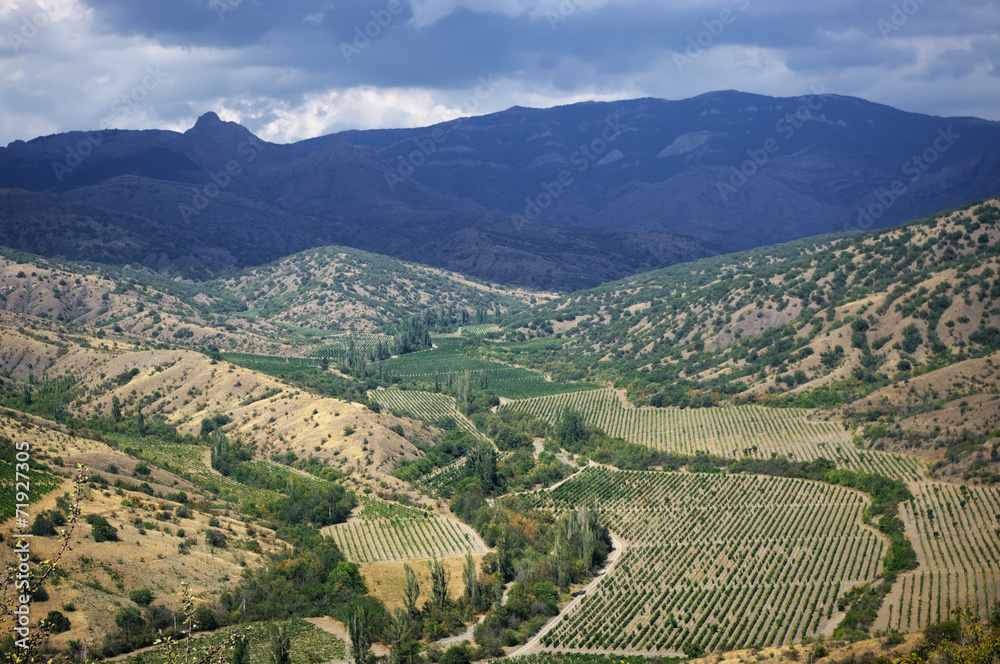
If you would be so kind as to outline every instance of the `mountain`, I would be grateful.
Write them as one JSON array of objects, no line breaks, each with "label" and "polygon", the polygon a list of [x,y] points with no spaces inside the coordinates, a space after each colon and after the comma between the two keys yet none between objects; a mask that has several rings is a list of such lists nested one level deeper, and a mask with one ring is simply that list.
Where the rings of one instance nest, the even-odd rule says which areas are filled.
[{"label": "mountain", "polygon": [[345,245],[504,282],[572,290],[693,259],[849,228],[882,227],[995,193],[1000,180],[1000,124],[971,118],[938,118],[905,112],[853,98],[822,94],[797,99],[719,92],[680,101],[644,99],[537,109],[519,108],[419,129],[351,131],[283,145],[264,142],[241,126],[206,112],[188,132],[134,131],[73,132],[11,143],[0,151],[0,224],[7,246],[47,256],[145,266],[161,273],[205,280],[317,246]]},{"label": "mountain", "polygon": [[273,260],[312,247],[340,244],[432,264],[498,280],[571,289],[721,251],[709,243],[659,232],[611,229],[570,230],[523,219],[512,225],[509,218],[414,183],[388,181],[385,164],[372,148],[352,145],[335,137],[321,146],[272,144],[259,140],[244,128],[208,112],[188,132],[142,131],[77,132],[15,142],[0,151],[0,223],[7,246],[48,256],[123,264],[137,264],[164,273],[204,279]]},{"label": "mountain", "polygon": [[443,193],[473,201],[486,208],[564,226],[643,228],[694,237],[738,250],[848,229],[886,227],[973,200],[997,195],[1000,184],[1000,123],[968,118],[942,118],[906,112],[856,98],[822,93],[796,98],[775,98],[724,90],[680,101],[653,99],[582,103],[547,109],[512,108],[504,112],[457,120],[430,128],[347,132],[303,142],[315,146],[339,139],[375,148],[394,173]]}]

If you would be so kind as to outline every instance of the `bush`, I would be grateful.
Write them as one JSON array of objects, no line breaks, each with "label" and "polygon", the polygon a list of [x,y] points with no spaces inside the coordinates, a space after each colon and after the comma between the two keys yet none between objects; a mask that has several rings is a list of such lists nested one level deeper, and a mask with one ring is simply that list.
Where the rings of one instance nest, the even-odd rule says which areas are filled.
[{"label": "bush", "polygon": [[52,633],[61,633],[69,630],[71,627],[69,619],[60,612],[56,610],[48,611],[48,614],[44,621],[46,629]]},{"label": "bush", "polygon": [[214,612],[206,606],[200,606],[194,610],[193,618],[198,631],[211,631],[218,628],[218,621]]},{"label": "bush", "polygon": [[132,591],[129,596],[130,600],[142,607],[145,607],[152,603],[154,598],[153,593],[148,589],[144,588]]},{"label": "bush", "polygon": [[220,531],[212,529],[208,529],[205,533],[205,539],[206,543],[213,547],[220,548],[226,548],[227,544],[227,537]]},{"label": "bush", "polygon": [[115,619],[116,625],[123,630],[128,631],[138,631],[145,625],[140,610],[134,607],[125,607],[118,612]]},{"label": "bush", "polygon": [[92,535],[95,542],[114,541],[119,541],[118,533],[117,529],[108,522],[104,517],[92,514],[87,516],[86,520],[92,527]]}]

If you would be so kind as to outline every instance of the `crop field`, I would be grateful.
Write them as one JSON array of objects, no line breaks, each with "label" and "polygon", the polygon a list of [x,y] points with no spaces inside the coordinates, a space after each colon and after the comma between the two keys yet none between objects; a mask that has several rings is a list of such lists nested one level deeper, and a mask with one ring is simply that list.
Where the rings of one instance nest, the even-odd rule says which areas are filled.
[{"label": "crop field", "polygon": [[501,327],[496,324],[476,324],[472,325],[465,325],[461,327],[461,336],[483,336],[487,334],[501,331]]},{"label": "crop field", "polygon": [[409,560],[464,556],[467,551],[476,554],[488,552],[487,547],[471,528],[455,520],[428,514],[422,511],[361,497],[363,507],[359,514],[345,523],[325,527],[322,531],[333,538],[350,561],[360,563],[405,561]]},{"label": "crop field", "polygon": [[502,407],[524,411],[551,422],[556,422],[567,407],[579,412],[588,423],[599,427],[610,435],[650,447],[692,455],[701,452],[731,458],[753,457],[768,458],[775,454],[784,455],[793,460],[810,461],[823,456],[841,467],[876,473],[906,481],[918,481],[924,476],[922,463],[915,458],[855,448],[840,424],[833,422],[813,422],[806,419],[804,409],[745,406],[693,409],[626,407],[613,389],[604,389],[557,395],[520,400]]},{"label": "crop field", "polygon": [[459,427],[478,437],[483,437],[475,428],[457,409],[455,399],[444,394],[409,390],[380,389],[369,391],[369,398],[374,399],[383,408],[393,412],[400,412],[409,415],[414,418],[423,420],[433,423],[445,418],[452,418]]},{"label": "crop field", "polygon": [[501,363],[472,358],[461,354],[437,349],[408,354],[383,362],[383,370],[388,374],[412,381],[423,381],[433,385],[436,380],[445,385],[466,372],[470,373],[473,389],[478,389],[481,376],[485,375],[488,388],[502,397],[518,399],[536,396],[595,389],[596,385],[588,383],[562,383],[548,382],[542,374]]},{"label": "crop field", "polygon": [[1000,595],[1000,534],[996,531],[1000,523],[1000,490],[994,487],[970,487],[939,483],[923,482],[916,487],[913,499],[900,505],[900,514],[918,556],[919,568],[913,572],[902,574],[884,603],[876,627],[896,629],[905,632],[921,630],[928,625],[952,618],[951,609],[969,603],[980,616],[987,616]]},{"label": "crop field", "polygon": [[431,340],[434,345],[436,350],[451,352],[457,351],[461,349],[464,343],[464,341],[461,336],[455,335],[431,335]]},{"label": "crop field", "polygon": [[708,652],[756,646],[778,646],[818,634],[830,634],[835,623],[836,598],[855,585],[873,580],[880,573],[883,551],[889,545],[860,519],[868,500],[850,489],[803,480],[759,476],[612,470],[592,466],[550,492],[535,492],[538,507],[563,511],[596,503],[610,529],[628,543],[615,569],[541,640],[544,646],[558,650],[650,654],[680,656],[683,644],[701,645]]},{"label": "crop field", "polygon": [[345,358],[352,341],[357,351],[370,351],[376,349],[380,343],[387,344],[391,347],[394,338],[390,335],[371,333],[355,333],[341,335],[332,339],[326,344],[317,346],[306,353],[306,357],[320,359],[339,360]]}]

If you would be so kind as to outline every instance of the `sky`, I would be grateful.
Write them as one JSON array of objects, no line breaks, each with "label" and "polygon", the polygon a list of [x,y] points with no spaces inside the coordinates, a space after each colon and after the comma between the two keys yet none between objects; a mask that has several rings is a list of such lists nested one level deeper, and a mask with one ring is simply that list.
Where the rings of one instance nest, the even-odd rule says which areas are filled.
[{"label": "sky", "polygon": [[582,101],[652,97],[682,99],[715,90],[735,90],[775,96],[796,96],[818,91],[855,96],[914,112],[1000,120],[1000,0],[445,0],[0,0],[0,144],[66,131],[114,128],[187,130],[205,111],[242,124],[267,141],[286,143],[349,129],[423,126],[463,116],[496,112],[513,106],[548,107]]}]

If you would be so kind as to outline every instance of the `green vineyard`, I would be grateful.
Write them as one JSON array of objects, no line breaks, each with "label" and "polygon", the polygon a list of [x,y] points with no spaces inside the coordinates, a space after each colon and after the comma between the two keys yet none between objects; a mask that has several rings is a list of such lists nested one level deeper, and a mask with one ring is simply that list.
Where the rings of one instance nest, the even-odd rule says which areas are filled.
[{"label": "green vineyard", "polygon": [[918,556],[919,567],[916,571],[902,575],[883,605],[876,627],[896,629],[903,632],[916,631],[928,625],[952,618],[950,610],[970,603],[977,615],[986,616],[1000,596],[1000,534],[996,531],[1000,523],[1000,490],[993,487],[970,487],[939,483],[921,483],[914,492],[913,499],[900,505],[900,513]]},{"label": "green vineyard", "polygon": [[809,481],[770,477],[610,470],[592,466],[552,491],[533,493],[539,507],[563,512],[579,505],[596,505],[612,531],[628,543],[614,570],[541,640],[551,649],[591,652],[638,653],[679,656],[685,644],[716,651],[754,646],[778,646],[826,631],[836,622],[836,599],[852,586],[876,579],[887,543],[860,520],[868,501],[852,490]]},{"label": "green vineyard", "polygon": [[843,467],[910,481],[920,480],[924,476],[922,464],[914,458],[854,448],[850,437],[837,422],[808,422],[805,409],[786,408],[778,409],[750,405],[696,409],[681,409],[626,406],[614,389],[605,389],[520,400],[502,407],[523,411],[554,423],[567,408],[580,413],[588,423],[599,427],[610,435],[650,447],[691,455],[701,452],[731,458],[766,458],[781,454],[795,461],[809,461],[823,456]]},{"label": "green vineyard", "polygon": [[488,389],[505,398],[516,399],[569,392],[596,389],[596,385],[588,383],[559,383],[547,381],[542,374],[502,363],[472,358],[465,355],[441,349],[406,354],[383,362],[383,369],[387,375],[394,376],[407,381],[422,381],[432,385],[437,381],[444,386],[466,372],[470,374],[473,389],[479,389],[481,379],[484,375]]},{"label": "green vineyard", "polygon": [[461,428],[478,437],[482,437],[472,424],[457,410],[455,398],[438,393],[418,391],[389,389],[390,390],[378,389],[369,392],[369,398],[374,399],[383,409],[408,415],[414,418],[434,423],[446,418],[451,418]]},{"label": "green vineyard", "polygon": [[468,553],[486,553],[488,549],[476,533],[469,527],[455,520],[428,514],[418,510],[361,497],[363,507],[359,514],[345,523],[326,527],[322,531],[333,538],[350,561],[359,563],[404,561],[437,557],[458,557]]},{"label": "green vineyard", "polygon": [[345,358],[352,343],[357,351],[362,351],[374,352],[381,343],[390,349],[394,338],[390,335],[371,333],[356,333],[341,335],[333,339],[329,343],[315,347],[306,353],[306,357],[318,359],[340,360]]}]

